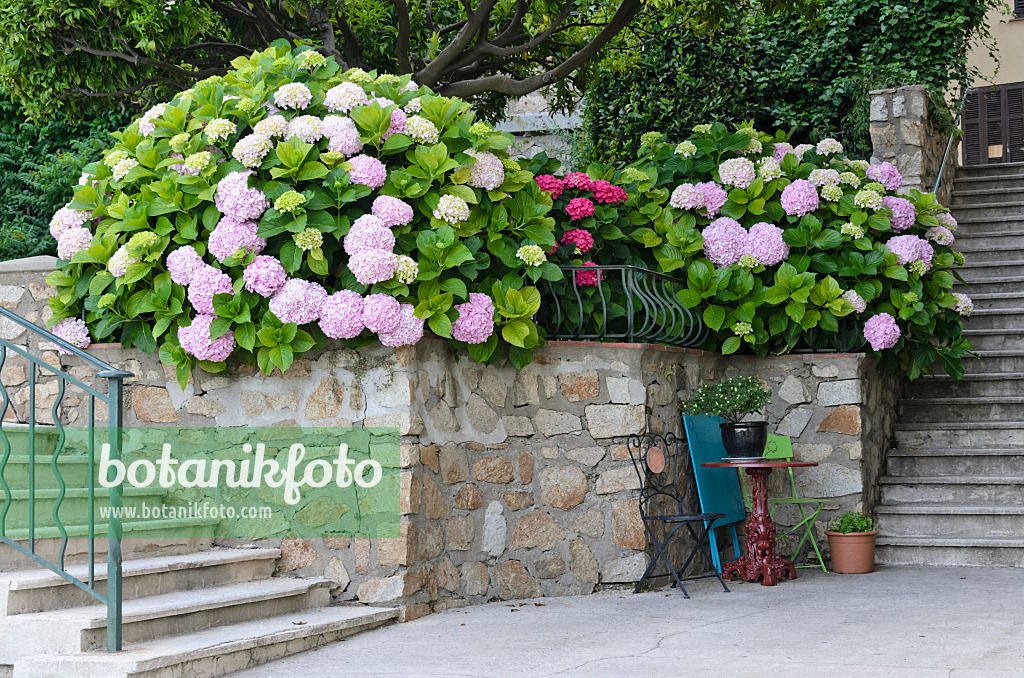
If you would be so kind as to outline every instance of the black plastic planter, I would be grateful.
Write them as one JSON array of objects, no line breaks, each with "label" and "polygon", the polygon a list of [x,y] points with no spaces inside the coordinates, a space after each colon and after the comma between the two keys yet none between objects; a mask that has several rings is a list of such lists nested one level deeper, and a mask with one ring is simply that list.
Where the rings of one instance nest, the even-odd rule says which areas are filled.
[{"label": "black plastic planter", "polygon": [[720,424],[722,440],[728,456],[733,457],[758,457],[763,456],[767,440],[768,426],[766,420],[756,422],[725,422]]}]

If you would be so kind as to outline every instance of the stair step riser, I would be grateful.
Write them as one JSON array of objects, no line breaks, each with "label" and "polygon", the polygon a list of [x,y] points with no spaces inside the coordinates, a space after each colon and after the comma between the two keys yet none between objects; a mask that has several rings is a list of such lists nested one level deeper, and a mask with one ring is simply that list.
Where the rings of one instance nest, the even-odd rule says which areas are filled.
[{"label": "stair step riser", "polygon": [[976,261],[973,256],[965,258],[968,264],[981,263],[977,266],[972,265],[959,267],[955,269],[970,287],[977,281],[987,278],[1000,277],[1024,277],[1024,261],[1020,260],[1007,259],[1006,257],[998,258],[994,261],[990,260],[982,262]]},{"label": "stair step riser", "polygon": [[962,567],[976,566],[981,567],[1001,566],[1006,567],[1024,567],[1024,548],[953,547],[934,547],[891,545],[877,545],[875,559],[877,564],[886,565],[916,565]]},{"label": "stair step riser", "polygon": [[[126,573],[122,584],[123,600],[129,600],[179,591],[195,590],[209,587],[267,579],[273,575],[276,563],[272,557],[259,559],[157,572],[135,576]],[[95,598],[70,583],[55,583],[51,586],[22,590],[16,589],[7,593],[6,615],[13,615],[71,608],[95,604]],[[97,589],[103,594],[106,590],[106,581],[97,581]],[[105,565],[97,565],[96,574],[105,574]]]},{"label": "stair step riser", "polygon": [[955,231],[955,241],[953,248],[969,256],[981,249],[990,249],[994,244],[1005,245],[1007,249],[1024,249],[1024,220],[1018,224],[1010,223],[985,229],[979,225],[970,224],[959,228]]},{"label": "stair step riser", "polygon": [[966,430],[962,429],[906,430],[896,430],[895,435],[898,447],[905,450],[947,448],[995,448],[1024,447],[1024,428],[1014,428],[1012,429],[980,429]]},{"label": "stair step riser", "polygon": [[987,282],[983,280],[979,275],[969,279],[969,276],[963,274],[967,271],[959,270],[965,279],[970,281],[965,285],[955,281],[953,291],[965,293],[969,296],[984,294],[1015,292],[1019,290],[1024,290],[1024,281],[1018,282],[1007,282],[1003,281]]},{"label": "stair step riser", "polygon": [[901,537],[920,536],[957,538],[998,537],[1024,537],[1024,515],[974,514],[902,514],[880,513],[878,517],[881,524],[879,535]]},{"label": "stair step riser", "polygon": [[[58,465],[62,479],[67,489],[88,488],[88,465],[81,463],[68,463],[62,462]],[[11,459],[5,467],[3,475],[4,479],[12,489],[28,489],[30,476],[28,463]],[[35,485],[37,489],[58,489],[59,485],[47,459],[45,463],[41,463],[42,459],[37,459],[35,466]],[[106,494],[107,490],[96,483],[97,494]],[[4,448],[0,443],[0,456]]]},{"label": "stair step riser", "polygon": [[[1011,202],[1004,200],[1000,201],[988,200],[977,203],[959,205],[951,210],[958,222],[961,217],[974,220],[1024,217],[1024,206],[1020,205],[1020,194],[1014,196],[1015,200]],[[1005,202],[1006,204],[999,204]]]},{"label": "stair step riser", "polygon": [[[1024,192],[1024,177],[998,178],[987,178],[983,181],[957,181],[956,186],[957,190],[995,190],[1004,189],[1015,190]],[[953,196],[955,198],[961,196]]]},{"label": "stair step riser", "polygon": [[972,334],[968,332],[964,334],[974,350],[1024,350],[1024,332],[1010,333],[986,334]]},{"label": "stair step riser", "polygon": [[982,193],[967,195],[954,195],[950,207],[954,213],[966,206],[982,204],[1009,203],[1016,203],[1021,201],[1020,187],[1016,190],[1006,190],[1000,191],[997,187],[987,184],[973,185],[963,189],[969,191],[986,191]]},{"label": "stair step riser", "polygon": [[981,357],[975,358],[969,356],[964,358],[964,362],[965,372],[969,374],[1014,373],[1024,373],[1024,355],[1014,356],[991,356],[981,355]]},{"label": "stair step riser", "polygon": [[1024,285],[1022,285],[1022,294],[1009,297],[1005,297],[990,299],[977,298],[977,292],[972,298],[975,310],[980,310],[999,309],[999,310],[1020,308],[1024,301]]},{"label": "stair step riser", "polygon": [[971,315],[964,328],[970,330],[991,329],[999,329],[1020,332],[1024,327],[1024,313],[1019,312],[1021,308],[1017,307],[1009,312],[1001,312],[989,314],[983,314],[975,313]]},{"label": "stair step riser", "polygon": [[916,483],[914,484],[883,484],[881,497],[883,505],[952,504],[982,506],[1024,505],[1024,485],[941,483]]},{"label": "stair step riser", "polygon": [[915,403],[911,401],[905,401],[900,403],[900,422],[905,423],[987,422],[1010,421],[1024,421],[1024,403],[1013,404],[1003,403],[991,403],[981,400],[977,402],[967,402],[955,404]]},{"label": "stair step riser", "polygon": [[[1006,242],[1006,248],[995,250],[970,251],[965,247],[961,247],[961,242],[956,242],[957,249],[963,253],[965,258],[966,263],[973,264],[992,262],[1024,261],[1024,249],[1019,245],[1014,245]],[[978,245],[981,247],[990,247],[993,241],[987,240],[985,245]],[[1000,241],[1000,245],[1004,244]]]},{"label": "stair step riser", "polygon": [[938,476],[953,477],[976,476],[1011,476],[1024,477],[1024,450],[1021,455],[1008,455],[918,456],[889,455],[887,459],[888,475],[903,477],[929,477]]},{"label": "stair step riser", "polygon": [[[66,528],[72,525],[86,525],[89,511],[89,497],[65,497],[61,502],[58,514]],[[28,529],[30,515],[29,500],[16,497],[12,502],[5,521],[5,526],[8,531]],[[36,497],[34,508],[36,529],[56,526],[53,516],[53,511],[57,498],[48,498]],[[135,507],[140,516],[143,504],[153,506],[161,503],[164,495],[135,496],[126,495],[122,499],[122,506],[127,507]],[[106,491],[100,488],[95,497],[94,512],[96,523],[105,522],[99,510],[109,504],[109,497]],[[2,493],[0,493],[0,507],[4,501]]]},{"label": "stair step riser", "polygon": [[939,397],[954,397],[1019,396],[1024,395],[1024,379],[948,380],[918,379],[909,385],[907,395],[912,398]]},{"label": "stair step riser", "polygon": [[1024,167],[1017,163],[988,163],[981,165],[957,166],[955,177],[957,180],[967,178],[977,178],[997,176],[1020,176],[1024,177]]}]

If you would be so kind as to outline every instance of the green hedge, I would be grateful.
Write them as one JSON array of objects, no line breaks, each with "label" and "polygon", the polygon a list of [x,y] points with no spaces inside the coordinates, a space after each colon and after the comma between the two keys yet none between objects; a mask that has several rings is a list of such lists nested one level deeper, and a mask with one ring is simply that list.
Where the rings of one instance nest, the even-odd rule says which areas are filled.
[{"label": "green hedge", "polygon": [[73,122],[57,118],[40,124],[28,121],[20,107],[10,101],[0,91],[0,260],[55,253],[55,242],[47,230],[51,215],[70,200],[84,165],[98,158],[102,149],[109,145],[109,131],[125,125],[131,116],[114,113],[107,113]]},{"label": "green hedge", "polygon": [[631,161],[642,133],[656,129],[672,138],[686,138],[695,124],[716,121],[730,126],[752,119],[759,128],[795,129],[794,143],[831,136],[841,139],[849,154],[867,158],[870,152],[867,115],[869,89],[921,83],[939,92],[946,89],[951,80],[965,81],[971,72],[967,65],[967,52],[972,43],[988,39],[985,12],[1000,4],[994,0],[919,0],[898,4],[877,0],[838,0],[824,4],[815,19],[796,13],[759,15],[724,26],[712,36],[698,36],[686,28],[664,27],[656,22],[671,22],[671,16],[648,20],[637,32],[622,36],[619,47],[602,61],[588,90],[586,111],[589,140],[594,160],[602,162]]}]

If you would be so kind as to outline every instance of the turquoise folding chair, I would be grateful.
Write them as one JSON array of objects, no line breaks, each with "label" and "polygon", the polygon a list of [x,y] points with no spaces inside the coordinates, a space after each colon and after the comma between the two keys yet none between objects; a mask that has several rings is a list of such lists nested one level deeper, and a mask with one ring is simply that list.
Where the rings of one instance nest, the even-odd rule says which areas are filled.
[{"label": "turquoise folding chair", "polygon": [[727,455],[722,442],[719,425],[722,421],[719,417],[683,416],[684,425],[698,492],[702,513],[724,513],[725,517],[712,521],[709,527],[709,537],[714,564],[721,572],[721,565],[715,527],[727,527],[731,533],[734,558],[741,556],[736,524],[745,520],[747,513],[739,480],[734,470],[727,468],[704,468],[701,463],[721,461]]},{"label": "turquoise folding chair", "polygon": [[[809,543],[816,555],[818,564],[796,565],[796,567],[811,568],[820,566],[824,572],[828,572],[813,533],[815,521],[826,499],[800,497],[797,493],[793,468],[787,468],[789,479],[789,495],[782,497],[768,499],[773,520],[777,507],[784,505],[796,505],[801,518],[796,525],[782,532],[788,536],[798,534],[804,530],[790,560],[795,562],[805,542]],[[786,436],[769,434],[764,456],[768,459],[790,461],[793,457],[792,440]]]}]

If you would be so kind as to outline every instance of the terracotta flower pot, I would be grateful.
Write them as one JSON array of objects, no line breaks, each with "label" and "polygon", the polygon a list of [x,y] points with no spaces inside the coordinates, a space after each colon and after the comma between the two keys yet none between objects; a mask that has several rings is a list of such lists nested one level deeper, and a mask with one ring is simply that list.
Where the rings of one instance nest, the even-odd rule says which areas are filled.
[{"label": "terracotta flower pot", "polygon": [[872,572],[874,568],[875,542],[878,532],[876,530],[869,532],[845,533],[830,531],[826,531],[831,553],[832,570],[837,573],[859,574]]}]

